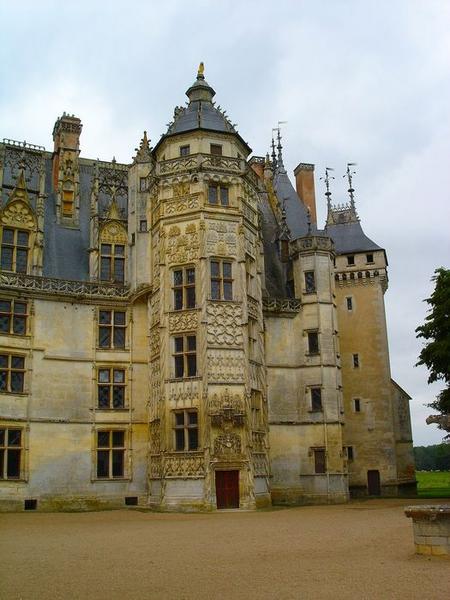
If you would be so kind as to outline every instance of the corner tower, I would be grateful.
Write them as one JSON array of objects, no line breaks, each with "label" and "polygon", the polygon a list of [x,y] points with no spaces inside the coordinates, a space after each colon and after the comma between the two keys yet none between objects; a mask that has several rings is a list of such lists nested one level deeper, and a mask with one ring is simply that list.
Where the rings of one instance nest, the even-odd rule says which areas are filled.
[{"label": "corner tower", "polygon": [[150,391],[149,414],[150,438],[149,476],[150,504],[167,509],[253,508],[270,502],[267,448],[267,414],[265,390],[261,285],[261,251],[257,212],[258,180],[245,161],[251,150],[222,110],[213,103],[214,89],[206,82],[202,63],[195,81],[186,92],[189,102],[187,106],[175,108],[173,122],[154,148],[145,192],[151,239],[149,245],[152,294],[149,306],[150,332]]}]

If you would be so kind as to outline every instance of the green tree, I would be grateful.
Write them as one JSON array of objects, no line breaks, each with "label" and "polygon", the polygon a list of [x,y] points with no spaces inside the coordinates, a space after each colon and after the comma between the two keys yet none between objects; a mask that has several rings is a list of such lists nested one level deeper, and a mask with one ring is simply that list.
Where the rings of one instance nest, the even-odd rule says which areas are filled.
[{"label": "green tree", "polygon": [[[426,365],[429,370],[428,384],[441,380],[447,385],[429,405],[443,416],[450,415],[450,270],[442,267],[436,270],[432,279],[435,283],[435,288],[430,298],[425,300],[429,305],[429,313],[425,319],[425,323],[416,329],[417,337],[424,338],[427,342],[420,353],[417,365]],[[449,421],[444,419],[439,424],[439,428],[450,432]],[[450,434],[445,437],[450,439]]]}]

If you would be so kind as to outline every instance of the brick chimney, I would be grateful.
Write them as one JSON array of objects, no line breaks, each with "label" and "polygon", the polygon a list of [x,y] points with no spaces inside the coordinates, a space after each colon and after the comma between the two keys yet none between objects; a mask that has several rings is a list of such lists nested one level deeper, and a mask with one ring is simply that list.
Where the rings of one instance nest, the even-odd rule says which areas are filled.
[{"label": "brick chimney", "polygon": [[295,168],[294,173],[296,181],[296,187],[297,193],[305,205],[310,210],[311,220],[312,224],[317,224],[317,220],[315,196],[314,173],[314,164],[305,163],[301,163]]}]

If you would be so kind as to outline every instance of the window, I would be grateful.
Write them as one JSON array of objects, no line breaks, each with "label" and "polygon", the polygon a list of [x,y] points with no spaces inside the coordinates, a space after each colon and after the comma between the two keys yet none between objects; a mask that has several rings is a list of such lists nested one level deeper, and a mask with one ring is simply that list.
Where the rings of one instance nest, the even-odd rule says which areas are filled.
[{"label": "window", "polygon": [[185,336],[178,336],[174,338],[174,361],[175,377],[177,378],[190,377],[196,376],[197,372],[196,357],[196,335],[187,335]]},{"label": "window", "polygon": [[109,310],[99,310],[99,345],[101,348],[116,349],[125,349],[126,314],[125,311]]},{"label": "window", "polygon": [[316,474],[321,474],[326,473],[326,454],[325,449],[321,448],[314,448],[314,465]]},{"label": "window", "polygon": [[185,267],[173,271],[173,299],[174,297],[173,305],[175,310],[180,310],[190,308],[195,308],[196,299],[195,296],[195,267]]},{"label": "window", "polygon": [[29,232],[21,230],[9,228],[3,228],[1,250],[1,258],[0,263],[3,270],[26,274],[28,266],[29,242]]},{"label": "window", "polygon": [[190,153],[190,145],[185,145],[180,147],[180,156],[188,156]]},{"label": "window", "polygon": [[22,444],[22,430],[14,428],[0,428],[0,479],[20,479],[20,471]]},{"label": "window", "polygon": [[140,192],[142,192],[146,191],[147,187],[147,178],[145,177],[140,177],[139,180],[139,188]]},{"label": "window", "polygon": [[215,156],[222,156],[222,145],[216,144],[210,144],[210,153]]},{"label": "window", "polygon": [[121,430],[102,430],[97,432],[97,478],[111,479],[124,477],[125,457],[125,431]]},{"label": "window", "polygon": [[23,335],[25,335],[27,330],[27,304],[28,303],[16,300],[0,300],[0,333]]},{"label": "window", "polygon": [[0,354],[0,392],[23,393],[24,385],[25,364],[25,360],[24,356],[20,356],[4,354]]},{"label": "window", "polygon": [[260,431],[263,427],[262,401],[262,395],[260,391],[252,389],[251,392],[251,403],[252,425],[252,429],[255,431]]},{"label": "window", "polygon": [[232,272],[232,262],[217,260],[212,260],[210,264],[211,268],[211,299],[216,300],[232,300],[232,289],[233,285]]},{"label": "window", "polygon": [[224,186],[214,185],[210,185],[208,188],[208,202],[215,205],[228,206],[229,204],[229,192],[228,187]]},{"label": "window", "polygon": [[315,388],[311,388],[311,411],[314,412],[321,412],[322,410],[322,391],[320,387],[313,387]]},{"label": "window", "polygon": [[359,355],[357,354],[353,354],[352,357],[353,363],[353,367],[355,368],[359,368],[360,365],[359,360]]},{"label": "window", "polygon": [[307,271],[304,273],[305,281],[305,287],[306,293],[312,293],[316,291],[315,275],[315,271]]},{"label": "window", "polygon": [[352,297],[347,297],[346,300],[347,310],[350,311],[353,309]]},{"label": "window", "polygon": [[63,217],[72,217],[74,210],[74,186],[72,181],[67,181],[63,183],[62,198],[62,213]]},{"label": "window", "polygon": [[369,265],[370,264],[374,263],[374,257],[373,253],[368,253],[370,254],[366,254],[366,261]]},{"label": "window", "polygon": [[355,265],[355,259],[354,255],[348,255],[347,258],[347,264],[348,266],[352,266]]},{"label": "window", "polygon": [[101,254],[100,277],[101,281],[108,281],[116,283],[124,283],[125,246],[122,244],[101,244]]},{"label": "window", "polygon": [[147,221],[146,219],[144,220],[140,220],[139,229],[140,232],[147,232]]},{"label": "window", "polygon": [[355,399],[354,400],[354,411],[357,412],[361,412],[361,400],[357,398]]},{"label": "window", "polygon": [[318,354],[319,352],[319,343],[318,332],[308,332],[308,353],[311,354]]},{"label": "window", "polygon": [[255,359],[256,355],[257,345],[257,321],[252,318],[248,318],[248,351],[250,359]]},{"label": "window", "polygon": [[173,428],[174,432],[174,446],[176,451],[196,451],[198,448],[198,415],[196,410],[182,410],[173,412],[174,420]]},{"label": "window", "polygon": [[125,370],[116,368],[99,368],[97,385],[98,389],[98,409],[121,409],[125,408],[125,389],[126,385],[125,374]]},{"label": "window", "polygon": [[254,296],[256,295],[255,284],[256,268],[256,264],[254,260],[247,254],[245,259],[246,269],[246,274],[247,294]]},{"label": "window", "polygon": [[353,446],[346,446],[345,449],[345,453],[348,460],[349,461],[353,461],[354,459],[354,455]]}]

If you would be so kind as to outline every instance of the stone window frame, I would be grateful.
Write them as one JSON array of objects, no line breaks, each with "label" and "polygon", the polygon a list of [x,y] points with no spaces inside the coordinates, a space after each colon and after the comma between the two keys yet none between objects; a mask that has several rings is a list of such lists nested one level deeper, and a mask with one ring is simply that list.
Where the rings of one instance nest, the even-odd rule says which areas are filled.
[{"label": "stone window frame", "polygon": [[304,273],[304,281],[305,289],[304,293],[306,294],[310,294],[317,293],[317,289],[315,272],[314,268],[310,270],[305,270]]},{"label": "stone window frame", "polygon": [[[6,357],[6,365],[0,365],[0,373],[5,373],[5,389],[0,388],[0,394],[8,394],[21,395],[26,394],[25,387],[26,357],[24,354],[13,352],[1,352],[0,357]],[[12,390],[12,378],[13,374],[21,374],[21,382],[20,389]],[[23,367],[13,366],[13,360],[14,358],[23,360]]]},{"label": "stone window frame", "polygon": [[[173,419],[172,432],[173,430],[173,448],[175,452],[195,452],[199,450],[199,427],[198,410],[195,408],[189,408],[187,409],[177,409],[172,411]],[[196,442],[194,447],[192,443],[193,439]],[[195,419],[193,421],[191,415],[195,415]]]},{"label": "stone window frame", "polygon": [[[126,280],[126,244],[123,242],[113,242],[100,240],[100,244],[99,261],[100,265],[99,272],[99,281],[108,282],[118,284],[124,284]],[[106,260],[110,260],[109,272],[111,277],[107,278],[103,278],[103,266],[106,262]],[[116,276],[116,263],[120,263],[121,261],[123,264],[122,276],[118,278]],[[103,250],[108,245],[111,249],[109,253]],[[117,248],[123,248],[123,253],[117,252]]]},{"label": "stone window frame", "polygon": [[180,145],[179,150],[179,156],[182,157],[188,156],[191,154],[190,149],[190,144],[183,144],[185,145]]},{"label": "stone window frame", "polygon": [[358,413],[359,414],[363,412],[362,407],[363,409],[363,405],[362,400],[360,397],[354,397],[356,398],[352,398],[352,409],[354,413]]},{"label": "stone window frame", "polygon": [[[29,335],[30,305],[29,301],[18,298],[14,298],[0,297],[0,319],[2,318],[6,319],[7,330],[0,330],[0,335],[12,335],[22,337]],[[15,325],[18,319],[20,322],[24,321],[24,328],[23,332],[15,331]],[[17,312],[16,307],[18,305],[25,305],[25,312]],[[9,303],[10,305],[9,310],[2,310],[2,303]]]},{"label": "stone window frame", "polygon": [[[313,385],[309,387],[309,400],[310,412],[315,413],[323,413],[323,402],[322,385]],[[319,393],[317,396],[317,391]],[[314,399],[314,394],[316,396]]]},{"label": "stone window frame", "polygon": [[[311,447],[311,454],[313,458],[313,462],[314,474],[321,475],[326,474],[328,465],[327,455],[326,448],[322,446]],[[323,457],[323,459],[319,459],[319,455]],[[321,464],[323,464],[323,471],[321,468]]]},{"label": "stone window frame", "polygon": [[226,208],[230,206],[230,186],[222,183],[210,183],[208,186],[208,204],[211,206],[218,206],[216,207]]},{"label": "stone window frame", "polygon": [[356,369],[360,369],[361,367],[361,363],[360,354],[358,353],[352,353],[352,368]]},{"label": "stone window frame", "polygon": [[[102,351],[115,350],[119,350],[124,351],[128,349],[128,328],[129,320],[126,308],[98,307],[97,320],[97,349]],[[101,329],[108,329],[110,332],[110,340],[109,345],[101,345]],[[118,331],[123,331],[123,345],[116,345],[115,340],[115,336]],[[120,314],[124,313],[124,324],[116,323],[116,313]],[[110,322],[102,322],[102,313],[110,313]]]},{"label": "stone window frame", "polygon": [[[22,274],[29,274],[32,251],[33,232],[29,229],[6,225],[2,225],[1,230],[0,265],[0,269],[3,271]],[[17,256],[18,252],[25,252],[26,254],[25,269],[17,270]],[[6,268],[3,266],[5,258],[6,250],[11,250],[11,268]],[[27,234],[27,244],[19,244],[19,234]],[[11,231],[13,234],[12,242],[5,241],[5,231]]]},{"label": "stone window frame", "polygon": [[210,143],[210,154],[213,156],[223,156],[223,145],[221,144],[214,143]]},{"label": "stone window frame", "polygon": [[[321,352],[320,347],[320,335],[318,329],[311,329],[306,331],[307,341],[307,349],[306,354],[309,356],[319,356]],[[311,341],[316,338],[317,346]],[[314,338],[311,336],[316,336]]]},{"label": "stone window frame", "polygon": [[354,306],[353,305],[353,296],[346,296],[346,308],[349,312],[353,311]]},{"label": "stone window frame", "polygon": [[[126,366],[122,365],[101,364],[96,367],[96,384],[95,388],[96,392],[95,397],[95,410],[102,411],[118,411],[129,410],[128,387],[128,375]],[[108,388],[108,406],[101,406],[101,388]],[[122,390],[122,405],[114,406],[114,395],[116,391]],[[102,376],[101,372],[105,373],[108,370],[108,380],[101,381]],[[117,373],[123,373],[123,380],[115,379]]]},{"label": "stone window frame", "polygon": [[[234,281],[233,275],[234,267],[234,261],[227,258],[221,258],[211,257],[209,260],[209,279],[210,283],[209,290],[211,300],[228,301],[234,301],[233,295]],[[224,274],[224,265],[230,265],[230,271],[228,276],[228,273]],[[213,282],[218,284],[218,296],[213,290]],[[213,264],[218,263],[218,270],[215,274],[213,271]],[[230,293],[226,290],[230,289]]]},{"label": "stone window frame", "polygon": [[[24,479],[24,462],[25,446],[24,442],[25,432],[24,428],[16,425],[3,424],[0,428],[0,482],[9,481],[19,481]],[[8,459],[11,452],[19,452],[18,467],[18,471],[17,475],[8,475]],[[11,444],[9,440],[9,432],[17,431],[20,432],[20,439],[18,444]]]},{"label": "stone window frame", "polygon": [[[191,310],[195,309],[197,305],[196,284],[197,272],[194,264],[190,264],[186,265],[172,267],[170,271],[172,294],[172,310],[176,311],[185,310]],[[175,273],[180,272],[182,273],[181,283],[177,283]],[[192,300],[190,297],[191,292],[188,290],[193,290],[194,300],[193,305],[190,305]],[[189,277],[188,272],[193,272],[193,281],[189,281]],[[177,306],[179,301],[181,291],[181,306]]]},{"label": "stone window frame", "polygon": [[355,266],[355,255],[353,254],[346,256],[347,260],[347,266]]},{"label": "stone window frame", "polygon": [[[128,461],[130,454],[131,441],[130,438],[131,434],[129,428],[122,426],[112,427],[106,426],[100,426],[94,429],[94,446],[93,475],[92,480],[102,482],[110,481],[131,480]],[[99,475],[99,452],[108,453],[108,475]],[[121,456],[121,473],[118,475],[114,475],[114,456]],[[116,443],[121,441],[119,435],[119,439],[114,440],[113,434],[123,433],[122,444]],[[105,437],[104,435],[101,443],[99,434],[107,434],[108,438],[107,443],[103,441]]]},{"label": "stone window frame", "polygon": [[[187,332],[180,334],[176,334],[172,336],[172,349],[174,376],[174,379],[184,379],[198,376],[197,351],[197,337],[195,332]],[[192,340],[194,340],[194,344],[192,346]],[[182,340],[181,346],[179,340]],[[194,367],[193,372],[192,371],[193,365]]]}]

